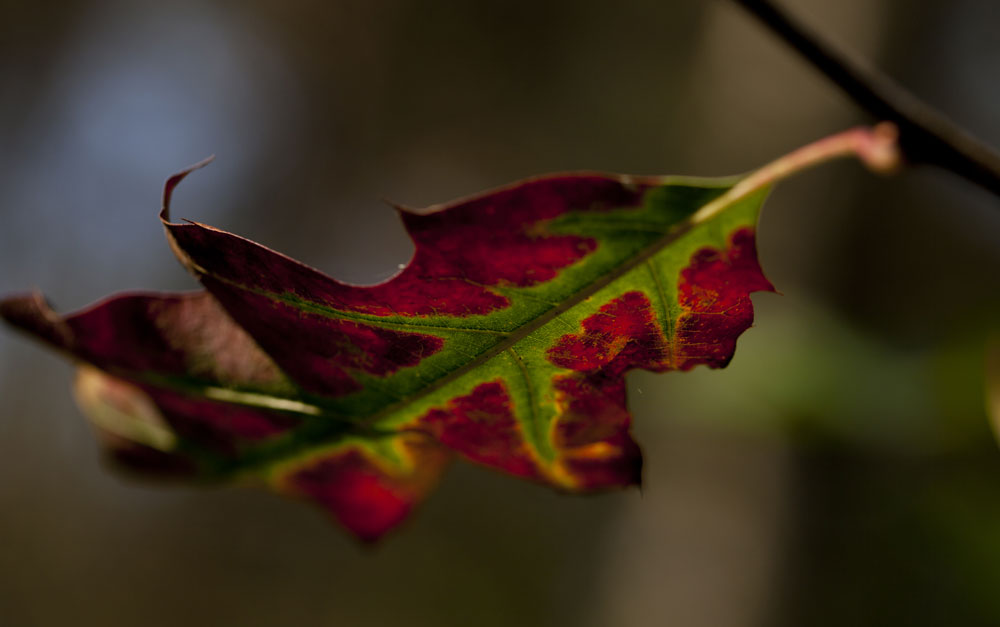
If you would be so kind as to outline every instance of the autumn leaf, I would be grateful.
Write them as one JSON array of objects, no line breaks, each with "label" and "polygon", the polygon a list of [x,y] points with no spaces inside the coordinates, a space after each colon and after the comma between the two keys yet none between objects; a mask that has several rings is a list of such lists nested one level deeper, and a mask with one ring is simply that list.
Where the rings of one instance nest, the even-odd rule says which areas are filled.
[{"label": "autumn leaf", "polygon": [[624,375],[635,367],[658,372],[728,365],[738,336],[753,323],[751,292],[773,289],[758,265],[754,233],[761,204],[775,180],[836,155],[856,154],[875,170],[889,170],[897,161],[894,130],[886,126],[848,131],[805,147],[747,176],[725,179],[646,177],[584,173],[541,176],[423,211],[398,209],[416,248],[411,262],[389,281],[373,286],[348,285],[251,241],[200,223],[170,221],[170,194],[193,167],[167,180],[161,216],[171,248],[206,291],[180,294],[136,293],[117,295],[70,316],[58,316],[38,293],[0,301],[3,318],[68,354],[80,364],[74,393],[114,460],[135,471],[194,479],[256,481],[320,504],[359,538],[373,541],[407,518],[454,456],[568,492],[590,492],[640,483],[641,451],[631,436]]}]

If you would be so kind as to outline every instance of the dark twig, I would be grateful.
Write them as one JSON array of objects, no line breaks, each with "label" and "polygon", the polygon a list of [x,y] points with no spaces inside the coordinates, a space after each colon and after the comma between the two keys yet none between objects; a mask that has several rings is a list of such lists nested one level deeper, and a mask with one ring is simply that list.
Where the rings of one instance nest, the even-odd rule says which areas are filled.
[{"label": "dark twig", "polygon": [[1000,195],[1000,155],[907,91],[886,75],[855,60],[791,18],[788,14],[768,0],[734,0],[753,14],[836,84],[860,106],[878,119],[894,122],[899,128],[901,149],[909,162],[935,165],[951,171]]}]

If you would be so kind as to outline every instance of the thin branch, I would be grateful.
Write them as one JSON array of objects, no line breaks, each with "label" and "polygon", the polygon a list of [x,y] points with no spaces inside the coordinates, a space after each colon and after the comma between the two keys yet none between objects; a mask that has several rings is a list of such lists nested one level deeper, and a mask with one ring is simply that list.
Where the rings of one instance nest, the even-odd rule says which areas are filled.
[{"label": "thin branch", "polygon": [[733,0],[749,11],[837,85],[860,106],[879,119],[894,122],[899,128],[901,149],[910,162],[931,164],[952,171],[1000,196],[1000,155],[923,102],[887,76],[851,57],[799,23],[769,0]]}]

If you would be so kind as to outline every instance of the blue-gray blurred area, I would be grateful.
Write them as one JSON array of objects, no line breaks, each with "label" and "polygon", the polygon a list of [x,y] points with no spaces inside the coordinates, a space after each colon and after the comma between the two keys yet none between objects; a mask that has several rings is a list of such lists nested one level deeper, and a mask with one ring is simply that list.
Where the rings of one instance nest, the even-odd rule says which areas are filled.
[{"label": "blue-gray blurred area", "polygon": [[[411,523],[374,550],[362,548],[315,509],[246,489],[151,486],[109,473],[68,392],[72,366],[13,331],[0,334],[0,625],[428,625],[531,626],[998,625],[1000,616],[1000,456],[989,429],[984,400],[984,347],[1000,306],[1000,201],[948,173],[918,167],[883,180],[846,161],[800,175],[777,189],[764,213],[759,241],[762,264],[783,295],[756,295],[757,319],[728,370],[631,376],[631,401],[646,459],[644,489],[588,498],[565,496],[467,465],[456,465]],[[726,0],[628,1],[211,1],[0,1],[0,294],[40,287],[62,312],[126,289],[187,290],[197,285],[173,259],[156,216],[162,181],[183,166],[215,153],[217,161],[185,182],[175,197],[175,214],[238,232],[352,282],[380,282],[409,259],[411,244],[382,198],[420,207],[542,172],[585,168],[625,172],[723,175],[746,171],[813,139],[871,119]],[[864,56],[994,146],[1000,145],[1000,15],[993,0],[788,0],[789,9]]]}]

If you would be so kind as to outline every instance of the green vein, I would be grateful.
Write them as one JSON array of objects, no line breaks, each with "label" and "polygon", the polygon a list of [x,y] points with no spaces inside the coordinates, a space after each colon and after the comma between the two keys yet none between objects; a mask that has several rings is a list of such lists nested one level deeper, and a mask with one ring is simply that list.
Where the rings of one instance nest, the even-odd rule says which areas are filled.
[{"label": "green vein", "polygon": [[480,333],[503,337],[509,336],[509,332],[476,327],[453,326],[419,322],[417,318],[405,321],[394,321],[386,320],[382,317],[339,310],[329,306],[302,299],[290,293],[279,294],[258,288],[254,288],[210,272],[199,266],[193,264],[192,269],[201,274],[209,276],[222,283],[250,293],[283,303],[299,310],[331,318],[352,320],[365,322],[377,327],[388,328],[416,329],[449,332]]},{"label": "green vein", "polygon": [[477,327],[465,327],[434,324],[414,321],[391,321],[375,316],[340,310],[324,305],[285,294],[277,294],[252,288],[211,275],[218,280],[221,280],[246,291],[277,300],[301,310],[322,315],[326,317],[360,321],[376,326],[387,328],[395,328],[432,330],[452,332],[480,333],[504,337],[510,334],[507,332]]},{"label": "green vein", "polygon": [[[535,444],[534,448],[540,455],[546,440],[542,432],[540,432],[540,423],[537,411],[537,401],[533,383],[528,372],[527,366],[522,358],[512,346],[506,351],[509,352],[518,368],[524,383],[525,391],[528,397],[528,410],[530,418],[530,427],[533,439]],[[544,447],[548,453],[549,447]]]},{"label": "green vein", "polygon": [[491,289],[505,296],[512,296],[541,303],[550,306],[556,306],[558,303],[545,299],[525,291],[526,288],[507,288],[500,286],[494,286]]},{"label": "green vein", "polygon": [[674,366],[673,348],[674,322],[669,315],[669,307],[664,287],[660,276],[653,264],[651,259],[647,259],[646,264],[656,288],[659,304],[659,312],[664,329],[664,335],[666,339],[667,357],[667,362],[670,366]]}]

